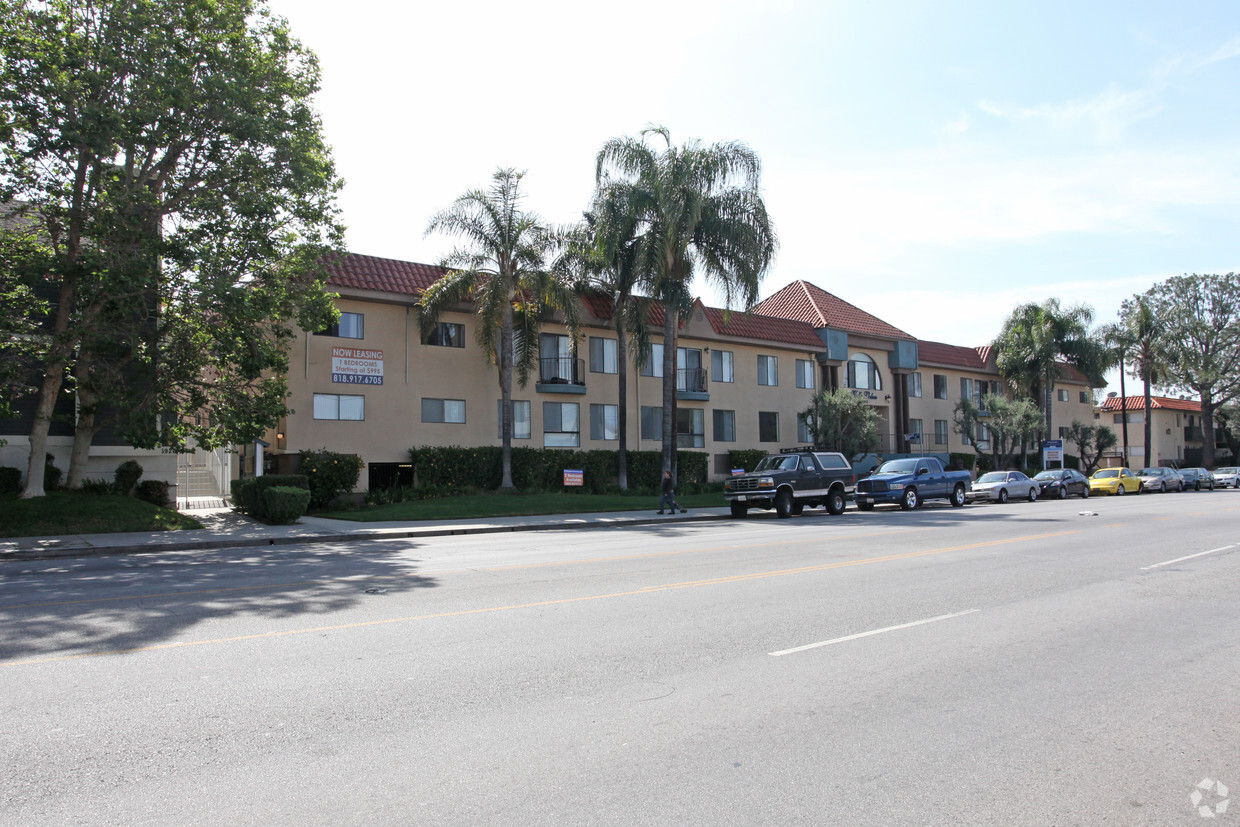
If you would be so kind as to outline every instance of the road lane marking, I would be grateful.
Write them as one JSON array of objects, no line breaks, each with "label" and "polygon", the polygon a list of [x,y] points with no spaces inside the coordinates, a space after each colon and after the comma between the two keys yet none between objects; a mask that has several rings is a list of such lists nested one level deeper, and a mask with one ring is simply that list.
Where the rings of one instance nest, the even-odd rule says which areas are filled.
[{"label": "road lane marking", "polygon": [[911,622],[869,631],[838,638],[769,653],[772,656],[781,656],[850,641],[866,637],[931,623],[979,612],[979,608]]},{"label": "road lane marking", "polygon": [[1215,553],[1233,548],[1235,544],[1226,546],[1182,557],[1141,568],[1142,572],[1165,566],[1202,556]]},{"label": "road lane marking", "polygon": [[1058,532],[997,540],[868,558],[861,558],[811,566],[684,582],[649,586],[627,591],[500,606],[478,608],[343,624],[257,633],[231,637],[169,643],[112,650],[4,662],[0,662],[0,668],[68,661],[89,658],[163,650],[373,627],[435,619],[467,616],[586,602],[620,597],[641,596],[680,589],[751,581],[775,577],[818,572],[841,568],[916,558],[947,553],[1078,534],[1078,529]]}]

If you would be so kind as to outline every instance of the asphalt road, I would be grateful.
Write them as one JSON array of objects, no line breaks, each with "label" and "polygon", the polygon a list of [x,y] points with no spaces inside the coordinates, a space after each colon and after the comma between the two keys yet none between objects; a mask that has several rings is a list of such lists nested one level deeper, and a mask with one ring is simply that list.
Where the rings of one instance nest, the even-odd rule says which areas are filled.
[{"label": "asphalt road", "polygon": [[0,824],[1181,824],[1240,822],[1240,802],[1228,813],[1216,781],[1240,793],[1240,490],[1116,498],[823,515],[593,531],[510,534],[4,564],[0,571]]}]

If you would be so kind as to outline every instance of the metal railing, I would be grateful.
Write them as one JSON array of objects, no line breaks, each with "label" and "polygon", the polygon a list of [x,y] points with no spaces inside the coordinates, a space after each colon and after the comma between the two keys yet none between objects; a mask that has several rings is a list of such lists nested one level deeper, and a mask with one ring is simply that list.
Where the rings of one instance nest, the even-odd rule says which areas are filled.
[{"label": "metal railing", "polygon": [[545,384],[563,384],[584,385],[584,360],[571,357],[540,358],[540,365],[539,382]]},{"label": "metal railing", "polygon": [[676,370],[676,391],[703,393],[707,392],[707,371],[702,368],[686,368]]}]

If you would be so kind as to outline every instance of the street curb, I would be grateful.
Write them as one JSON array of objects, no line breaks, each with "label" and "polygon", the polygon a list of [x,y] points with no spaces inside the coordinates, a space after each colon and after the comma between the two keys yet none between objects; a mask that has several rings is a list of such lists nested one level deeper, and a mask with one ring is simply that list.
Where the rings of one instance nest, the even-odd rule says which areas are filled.
[{"label": "street curb", "polygon": [[730,515],[703,514],[668,518],[645,518],[565,524],[561,523],[529,524],[506,526],[482,526],[459,528],[448,527],[293,537],[261,537],[164,543],[160,542],[139,545],[34,549],[0,553],[0,563],[37,560],[186,551],[317,544],[377,540],[544,531],[589,530],[661,524],[716,521],[730,519]]}]

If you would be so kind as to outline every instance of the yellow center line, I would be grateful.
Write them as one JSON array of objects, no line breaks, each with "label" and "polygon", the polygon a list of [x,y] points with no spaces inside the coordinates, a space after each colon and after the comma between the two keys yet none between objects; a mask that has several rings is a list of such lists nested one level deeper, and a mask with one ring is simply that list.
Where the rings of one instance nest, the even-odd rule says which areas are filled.
[{"label": "yellow center line", "polygon": [[160,644],[107,651],[22,660],[0,664],[0,668],[69,661],[80,659],[272,638],[374,627],[402,623],[502,612],[615,598],[646,595],[680,589],[744,582],[783,576],[811,573],[847,567],[894,561],[1078,534],[1077,530],[1058,532],[974,543],[877,557],[861,558],[810,566],[651,586],[626,591],[509,605],[497,606],[316,627],[258,633],[231,637]]}]

